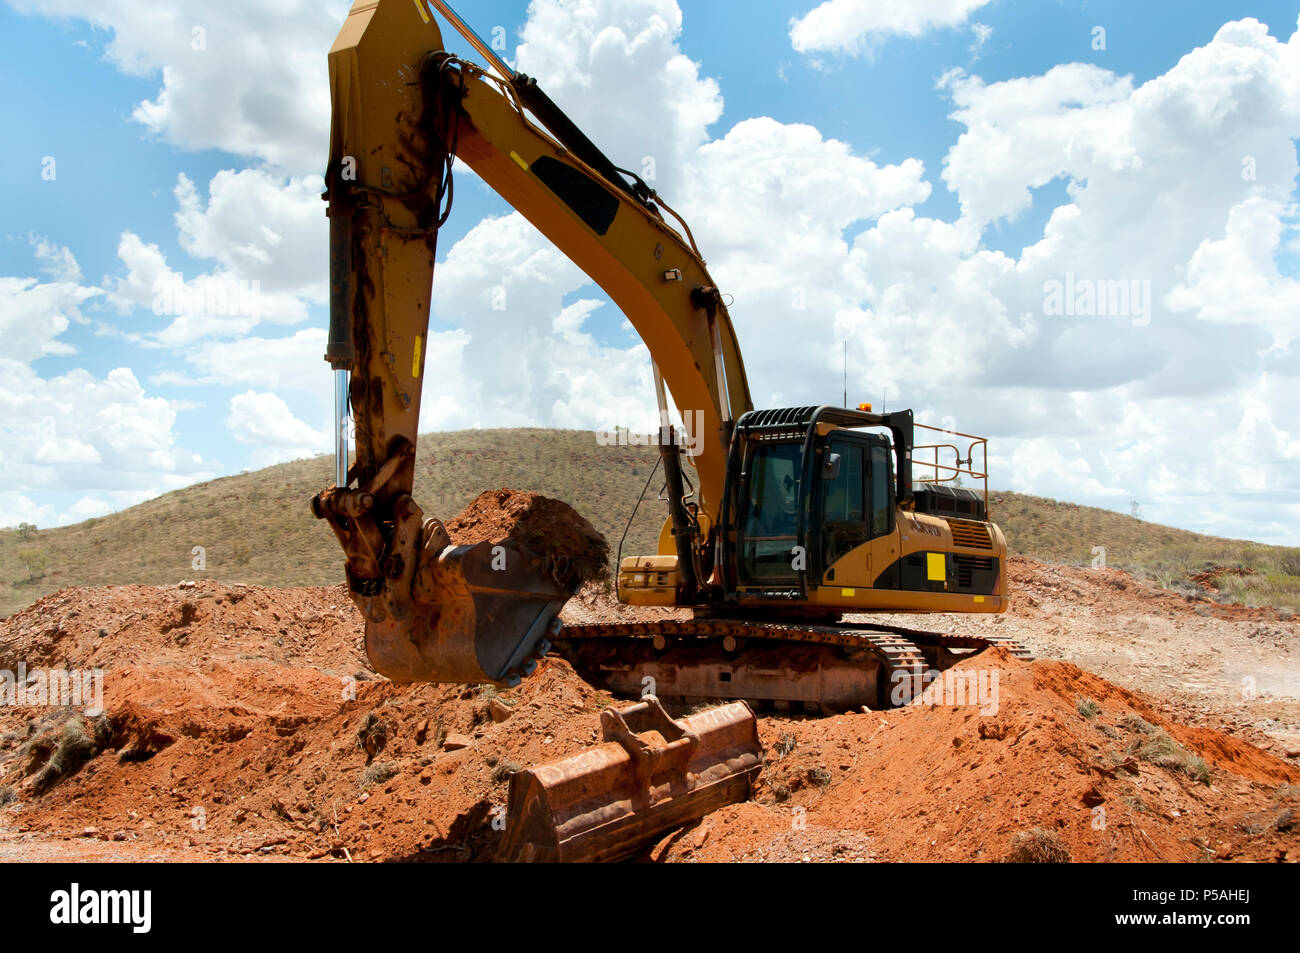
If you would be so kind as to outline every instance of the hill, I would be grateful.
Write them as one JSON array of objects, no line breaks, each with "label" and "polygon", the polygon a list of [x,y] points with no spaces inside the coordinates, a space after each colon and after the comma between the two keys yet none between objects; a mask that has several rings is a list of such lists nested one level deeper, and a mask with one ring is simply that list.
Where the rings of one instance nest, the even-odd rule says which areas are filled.
[{"label": "hill", "polygon": [[[37,530],[26,538],[16,530],[0,530],[0,618],[62,587],[133,583],[162,585],[192,578],[275,586],[331,585],[342,580],[342,556],[329,529],[309,513],[308,499],[332,480],[332,458],[322,456],[222,478],[178,490],[114,514],[66,527]],[[1300,608],[1300,550],[1218,538],[1162,526],[1105,510],[1007,492],[991,493],[992,511],[1014,553],[1068,565],[1089,565],[1095,546],[1105,547],[1107,564],[1170,587],[1190,590],[1197,582],[1245,603]],[[595,525],[616,549],[658,453],[652,446],[601,446],[590,431],[505,429],[435,433],[420,438],[415,495],[427,514],[450,520],[481,490],[502,487],[532,490],[568,502]],[[628,531],[623,553],[653,552],[665,509],[654,499],[661,483],[656,477]],[[34,551],[45,566],[29,569],[20,556]],[[202,547],[205,570],[194,569],[195,547]]]}]

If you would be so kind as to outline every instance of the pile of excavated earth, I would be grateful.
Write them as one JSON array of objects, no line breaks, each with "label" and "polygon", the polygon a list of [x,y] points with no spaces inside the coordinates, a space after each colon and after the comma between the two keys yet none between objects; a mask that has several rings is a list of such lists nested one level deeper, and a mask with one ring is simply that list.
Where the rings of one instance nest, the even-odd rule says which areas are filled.
[{"label": "pile of excavated earth", "polygon": [[[561,659],[549,659],[518,687],[394,685],[371,671],[362,649],[361,620],[343,587],[276,589],[201,581],[166,587],[128,586],[62,590],[0,623],[0,671],[103,670],[102,706],[90,697],[79,709],[34,705],[12,681],[0,685],[15,696],[0,708],[0,859],[430,861],[489,861],[496,852],[511,772],[579,752],[597,741],[600,710],[623,702],[589,686]],[[1243,610],[1147,587],[1116,570],[1073,569],[1014,559],[1012,611],[999,618],[933,617],[925,625],[975,633],[988,626],[1020,638],[1040,657],[1029,663],[991,649],[956,666],[998,685],[995,704],[961,704],[939,691],[923,705],[826,717],[762,714],[759,724],[766,760],[754,797],[666,835],[643,859],[654,861],[1079,861],[1300,860],[1300,624],[1265,610]],[[588,527],[524,494],[499,491],[482,496],[447,526],[456,542],[526,538],[562,572],[597,575],[581,558]],[[574,621],[629,616],[599,581],[588,584],[565,612]],[[518,528],[523,515],[545,526],[548,509],[578,540],[563,555]]]}]

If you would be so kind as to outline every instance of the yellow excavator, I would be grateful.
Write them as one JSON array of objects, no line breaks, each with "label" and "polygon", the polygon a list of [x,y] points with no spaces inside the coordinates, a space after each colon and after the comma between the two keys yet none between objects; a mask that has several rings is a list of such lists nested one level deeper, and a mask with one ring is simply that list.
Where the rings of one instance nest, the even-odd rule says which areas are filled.
[{"label": "yellow excavator", "polygon": [[[333,110],[326,197],[330,229],[330,324],[326,358],[336,374],[336,484],[312,499],[313,513],[330,524],[344,550],[350,594],[364,616],[366,649],[377,671],[396,681],[517,684],[552,649],[603,688],[645,697],[628,718],[604,719],[610,756],[640,780],[620,817],[641,825],[660,778],[666,814],[682,815],[682,778],[698,779],[700,804],[712,804],[757,770],[754,718],[737,702],[692,725],[667,718],[656,699],[728,699],[829,712],[906,703],[924,686],[925,673],[998,641],[844,619],[847,613],[1003,612],[1007,606],[1006,540],[987,515],[986,441],[946,430],[918,448],[912,412],[826,406],[755,410],[731,317],[685,222],[647,183],[611,162],[530,78],[507,67],[442,0],[357,0],[328,56]],[[459,158],[609,295],[651,352],[661,420],[674,408],[694,433],[664,425],[659,438],[667,511],[658,553],[624,558],[618,568],[618,596],[625,604],[689,608],[689,620],[560,626],[558,613],[572,593],[527,546],[454,546],[441,522],[426,518],[412,496],[422,386],[441,369],[424,365],[437,236],[452,206],[454,158]],[[565,800],[576,818],[610,814],[589,758],[543,783],[531,774],[512,783],[512,813],[527,815],[548,796]],[[610,856],[554,835],[516,848],[516,857]],[[465,38],[487,65],[479,65],[445,51],[434,9]],[[565,826],[552,809],[531,826],[552,833]],[[355,423],[355,461],[349,465],[348,410]],[[610,844],[621,840],[623,828],[597,825]],[[963,476],[985,481],[983,494],[959,485]],[[595,837],[587,820],[567,824]],[[560,786],[586,778],[561,799]],[[676,765],[675,781],[656,774]]]}]

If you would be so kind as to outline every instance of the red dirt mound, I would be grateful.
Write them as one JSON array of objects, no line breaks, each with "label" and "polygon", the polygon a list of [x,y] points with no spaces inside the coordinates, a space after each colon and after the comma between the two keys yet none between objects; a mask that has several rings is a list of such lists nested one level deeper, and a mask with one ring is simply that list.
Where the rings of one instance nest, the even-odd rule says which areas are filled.
[{"label": "red dirt mound", "polygon": [[607,541],[593,526],[566,503],[530,492],[507,489],[498,489],[480,494],[457,516],[445,524],[452,541],[458,545],[512,541],[542,556],[558,582],[565,588],[608,576],[609,548]]},{"label": "red dirt mound", "polygon": [[[562,660],[549,660],[519,686],[499,694],[487,686],[394,685],[369,673],[360,648],[361,622],[341,588],[281,590],[202,583],[195,585],[64,590],[0,624],[0,665],[104,667],[104,717],[95,719],[70,709],[0,706],[0,858],[189,859],[487,860],[495,853],[510,772],[579,752],[597,739],[599,712],[613,700],[588,686]],[[951,671],[997,676],[997,694],[983,705],[944,703],[943,693],[908,709],[817,718],[770,715],[759,719],[767,761],[753,802],[728,808],[664,839],[652,855],[662,861],[1002,860],[1020,835],[1076,860],[1300,860],[1300,770],[1235,738],[1168,718],[1156,697],[1123,689],[1068,662],[1025,663],[993,649],[961,663]],[[583,617],[618,617],[610,596],[589,585],[572,607]]]},{"label": "red dirt mound", "polygon": [[1006,859],[1020,834],[1063,849],[1075,861],[1300,860],[1300,837],[1291,820],[1300,806],[1300,770],[1213,730],[1183,728],[1163,721],[1137,696],[1064,662],[1022,662],[997,649],[960,663],[953,672],[997,674],[996,704],[928,705],[818,719],[762,718],[759,732],[768,756],[755,803],[723,808],[691,830],[664,839],[654,853],[664,861],[759,859],[835,860],[826,843],[867,844],[853,851],[884,861],[996,861]]}]

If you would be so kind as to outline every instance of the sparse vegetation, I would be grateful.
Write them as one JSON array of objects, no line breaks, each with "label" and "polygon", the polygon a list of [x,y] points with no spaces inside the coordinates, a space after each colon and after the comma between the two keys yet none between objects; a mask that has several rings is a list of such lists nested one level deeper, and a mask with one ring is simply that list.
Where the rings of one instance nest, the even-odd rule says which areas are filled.
[{"label": "sparse vegetation", "polygon": [[366,752],[369,763],[385,746],[388,739],[388,725],[373,712],[369,712],[365,717],[356,735],[357,746]]},{"label": "sparse vegetation", "polygon": [[[1155,524],[1121,513],[1030,495],[990,491],[991,516],[1005,532],[1011,552],[1050,562],[1081,566],[1090,566],[1092,546],[1105,545],[1107,567],[1127,570],[1137,578],[1188,596],[1204,596],[1251,605],[1266,605],[1300,611],[1300,548],[1271,546],[1249,541],[1221,538]],[[1215,569],[1250,570],[1247,575],[1221,575],[1214,580],[1215,592],[1208,593],[1190,580],[1191,575]]]},{"label": "sparse vegetation", "polygon": [[[304,501],[331,481],[332,458],[322,456],[228,477],[175,491],[109,516],[39,532],[40,548],[49,562],[32,580],[17,555],[29,547],[37,529],[0,530],[0,580],[0,616],[8,614],[63,586],[135,583],[162,585],[197,576],[235,583],[288,586],[333,584],[342,581],[340,554],[326,525],[312,518]],[[485,488],[508,486],[531,490],[568,502],[613,543],[619,539],[657,451],[654,446],[600,446],[589,431],[505,429],[429,434],[420,439],[415,495],[428,515],[449,519]],[[1300,550],[1217,538],[1138,521],[1126,514],[1007,492],[990,493],[992,516],[1005,532],[1012,552],[1052,562],[1088,566],[1093,545],[1106,545],[1108,564],[1153,581],[1160,572],[1170,588],[1190,594],[1199,592],[1187,576],[1216,566],[1254,569],[1254,575],[1221,577],[1219,598],[1300,609]],[[629,530],[623,554],[654,551],[664,518],[663,505],[653,502],[654,487]],[[191,549],[197,544],[206,547],[206,570],[191,570]]]},{"label": "sparse vegetation", "polygon": [[55,742],[48,733],[29,744],[29,749],[39,758],[44,752],[49,751],[47,760],[37,773],[32,783],[33,793],[41,794],[62,779],[74,773],[92,756],[96,748],[80,717],[72,717],[65,721]]},{"label": "sparse vegetation", "polygon": [[375,762],[369,765],[362,774],[361,785],[363,789],[386,782],[398,774],[398,770],[393,762],[386,761],[382,762]]},{"label": "sparse vegetation", "polygon": [[27,573],[28,581],[35,581],[44,576],[48,561],[45,553],[36,549],[24,549],[17,552],[17,558]]},{"label": "sparse vegetation", "polygon": [[1205,760],[1183,748],[1169,733],[1137,716],[1131,715],[1125,719],[1124,726],[1140,736],[1130,747],[1130,752],[1140,759],[1160,767],[1179,772],[1199,783],[1208,784],[1210,779],[1210,769]]},{"label": "sparse vegetation", "polygon": [[494,782],[500,783],[507,782],[513,774],[522,769],[522,767],[519,763],[508,760],[497,762],[490,776]]},{"label": "sparse vegetation", "polygon": [[1028,831],[1017,832],[1012,838],[1008,854],[1005,860],[1010,863],[1069,863],[1072,859],[1068,848],[1055,831],[1040,827],[1036,827]]},{"label": "sparse vegetation", "polygon": [[1086,697],[1082,697],[1077,700],[1076,707],[1079,714],[1086,719],[1091,720],[1101,713],[1102,709],[1099,703],[1092,699]]}]

